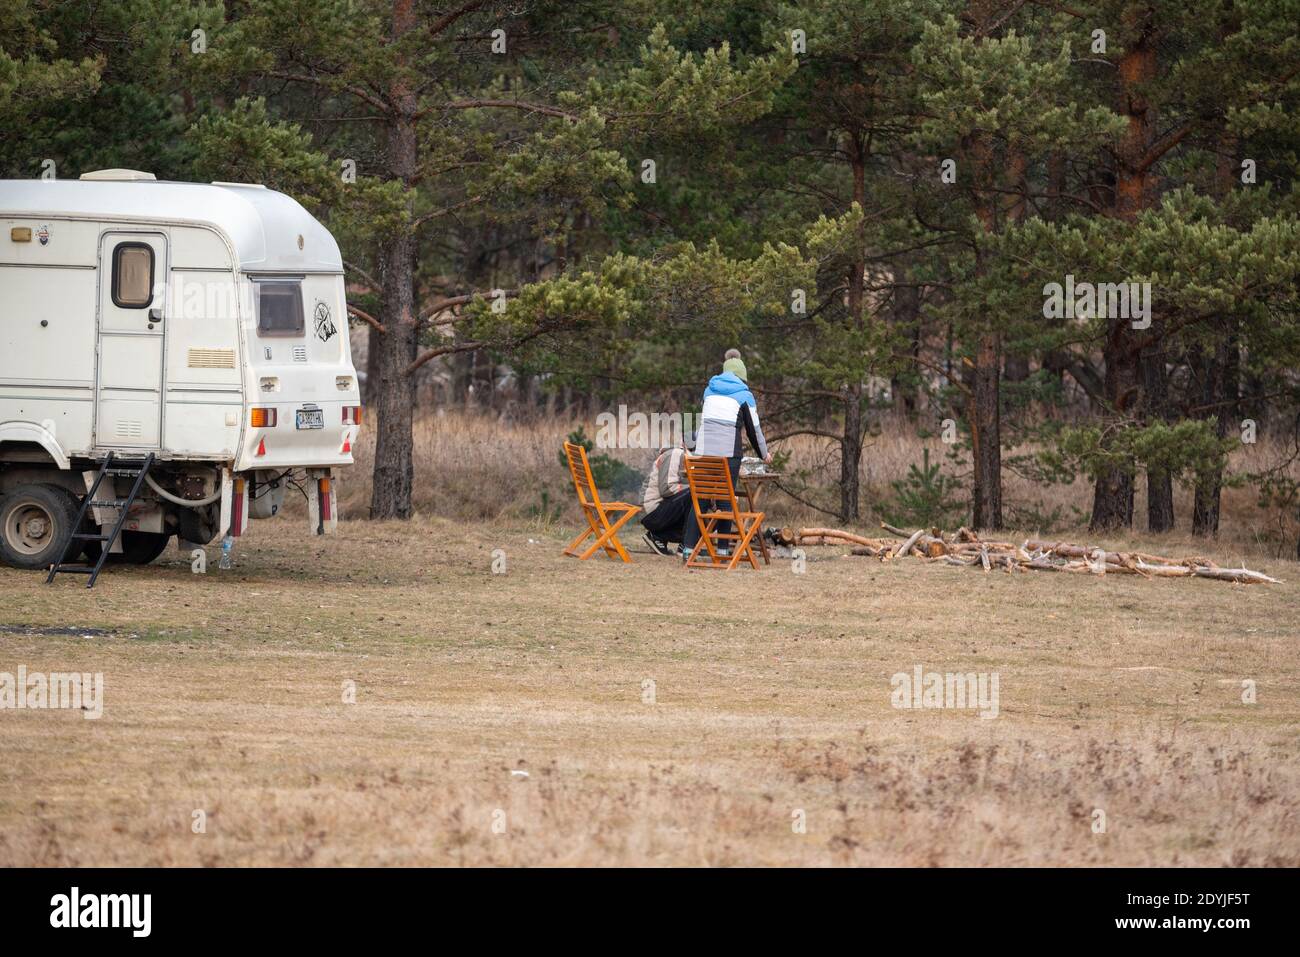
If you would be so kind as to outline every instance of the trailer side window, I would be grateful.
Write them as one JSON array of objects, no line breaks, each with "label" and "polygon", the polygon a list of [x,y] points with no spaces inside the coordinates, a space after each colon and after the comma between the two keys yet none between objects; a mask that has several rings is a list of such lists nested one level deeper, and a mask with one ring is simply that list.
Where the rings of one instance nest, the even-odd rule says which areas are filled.
[{"label": "trailer side window", "polygon": [[263,336],[301,336],[305,328],[300,281],[287,281],[255,280],[258,322],[258,335]]},{"label": "trailer side window", "polygon": [[150,245],[137,242],[123,242],[115,246],[112,258],[112,299],[115,306],[123,308],[146,308],[153,299],[154,252]]}]

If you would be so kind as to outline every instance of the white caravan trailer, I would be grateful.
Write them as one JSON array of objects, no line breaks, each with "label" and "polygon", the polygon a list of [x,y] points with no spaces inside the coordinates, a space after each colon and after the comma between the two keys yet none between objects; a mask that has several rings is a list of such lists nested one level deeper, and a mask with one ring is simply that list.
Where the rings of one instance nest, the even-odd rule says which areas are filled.
[{"label": "white caravan trailer", "polygon": [[[44,568],[83,552],[99,567],[99,557],[144,564],[159,556],[171,537],[200,544],[245,532],[249,518],[267,518],[279,511],[288,484],[305,491],[314,533],[332,532],[336,515],[332,470],[349,463],[361,416],[357,377],[351,361],[342,262],[337,244],[326,229],[290,197],[257,185],[156,182],[150,173],[108,169],[70,181],[0,181],[0,559],[19,567]],[[101,469],[105,475],[91,502],[83,503]]]}]

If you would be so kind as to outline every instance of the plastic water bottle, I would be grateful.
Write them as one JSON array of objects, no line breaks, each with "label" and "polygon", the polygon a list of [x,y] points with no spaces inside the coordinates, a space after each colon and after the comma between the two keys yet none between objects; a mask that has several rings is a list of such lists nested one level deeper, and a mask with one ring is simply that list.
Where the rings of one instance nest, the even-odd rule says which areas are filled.
[{"label": "plastic water bottle", "polygon": [[223,538],[221,549],[221,554],[219,562],[219,568],[223,570],[228,570],[233,568],[232,556],[233,544],[233,537],[228,535]]}]

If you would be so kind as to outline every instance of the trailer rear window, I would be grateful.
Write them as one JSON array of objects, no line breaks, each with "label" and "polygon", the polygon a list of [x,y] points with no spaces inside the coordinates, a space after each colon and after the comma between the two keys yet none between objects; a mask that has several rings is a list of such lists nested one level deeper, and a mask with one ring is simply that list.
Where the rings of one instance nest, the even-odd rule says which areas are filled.
[{"label": "trailer rear window", "polygon": [[301,336],[304,332],[305,327],[300,281],[256,280],[257,297],[258,335],[263,336]]},{"label": "trailer rear window", "polygon": [[154,251],[148,244],[136,242],[123,242],[115,246],[112,259],[112,299],[115,306],[122,308],[145,308],[152,302],[154,266]]}]

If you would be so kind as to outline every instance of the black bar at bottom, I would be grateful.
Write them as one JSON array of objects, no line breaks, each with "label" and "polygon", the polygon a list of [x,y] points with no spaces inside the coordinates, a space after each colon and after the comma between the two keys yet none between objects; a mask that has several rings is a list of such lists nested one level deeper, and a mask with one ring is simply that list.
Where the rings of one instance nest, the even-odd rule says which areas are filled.
[{"label": "black bar at bottom", "polygon": [[[805,945],[828,935],[865,945],[909,940],[926,950],[959,944],[984,950],[1011,943],[1042,944],[1096,941],[1172,942],[1179,948],[1198,941],[1223,951],[1286,934],[1294,922],[1291,903],[1294,872],[1283,870],[726,870],[550,871],[150,869],[117,870],[53,869],[0,871],[0,908],[7,945],[33,937],[65,937],[205,943],[292,943],[296,953],[308,944],[374,943],[379,939],[481,934],[507,949],[648,939],[722,945],[730,953],[749,943],[771,946],[774,936],[806,937]],[[84,924],[114,921],[119,926],[87,928]]]}]

